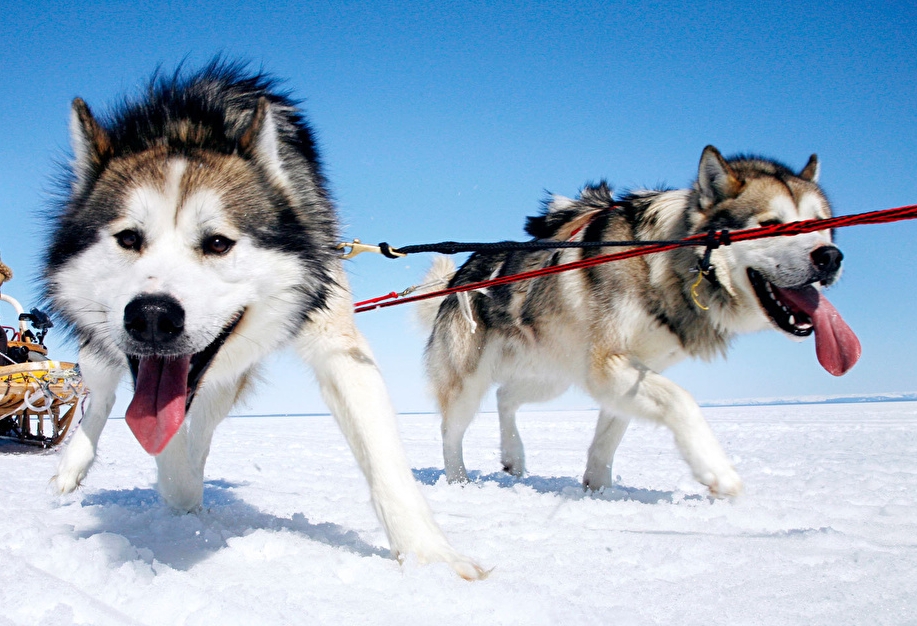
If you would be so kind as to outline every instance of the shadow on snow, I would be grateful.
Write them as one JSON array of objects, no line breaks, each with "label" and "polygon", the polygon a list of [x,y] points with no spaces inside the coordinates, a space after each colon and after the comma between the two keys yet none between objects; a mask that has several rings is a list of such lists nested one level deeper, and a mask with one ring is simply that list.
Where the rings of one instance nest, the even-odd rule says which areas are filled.
[{"label": "shadow on snow", "polygon": [[[107,533],[124,538],[135,549],[122,557],[126,560],[142,559],[151,563],[155,560],[177,570],[187,570],[226,547],[231,539],[246,536],[257,530],[284,531],[295,533],[310,540],[363,557],[377,556],[388,559],[392,558],[388,550],[366,543],[356,532],[330,522],[312,523],[301,512],[285,518],[263,512],[235,496],[233,489],[245,484],[221,480],[207,480],[204,488],[203,509],[187,514],[177,514],[169,508],[154,488],[139,488],[116,490],[101,490],[86,496],[79,504],[84,507],[96,507],[97,527],[77,533],[78,538],[86,538]],[[570,477],[526,476],[518,479],[504,472],[483,474],[479,471],[471,471],[468,476],[472,484],[493,484],[509,490],[520,484],[542,494],[554,494],[570,500],[589,498],[611,501],[633,501],[647,504],[672,503],[678,500],[705,500],[705,496],[680,494],[676,497],[675,492],[629,487],[617,485],[598,493],[584,491],[580,481]],[[445,479],[445,471],[438,468],[412,469],[416,480],[426,485],[434,485]]]},{"label": "shadow on snow", "polygon": [[241,484],[220,480],[207,480],[204,488],[203,509],[182,515],[169,508],[155,489],[101,490],[86,496],[80,503],[82,507],[96,507],[97,527],[77,533],[82,539],[106,532],[122,536],[135,548],[141,559],[151,562],[155,560],[177,570],[186,570],[226,547],[231,539],[248,535],[257,530],[284,531],[295,533],[314,541],[364,557],[375,556],[390,559],[390,551],[364,542],[356,532],[328,522],[312,523],[300,512],[286,518],[265,513],[239,499],[231,490]]},{"label": "shadow on snow", "polygon": [[[695,494],[684,495],[673,492],[616,485],[598,492],[585,492],[580,480],[569,477],[548,477],[529,475],[519,478],[513,476],[505,472],[498,472],[487,474],[474,470],[468,472],[469,482],[473,484],[493,483],[502,488],[512,488],[518,485],[529,487],[538,493],[558,495],[567,499],[578,500],[589,497],[609,501],[634,501],[647,504],[672,503],[678,500],[707,500],[706,496]],[[441,479],[445,481],[445,473],[443,469],[431,468],[412,469],[416,480],[426,485],[436,485]]]}]

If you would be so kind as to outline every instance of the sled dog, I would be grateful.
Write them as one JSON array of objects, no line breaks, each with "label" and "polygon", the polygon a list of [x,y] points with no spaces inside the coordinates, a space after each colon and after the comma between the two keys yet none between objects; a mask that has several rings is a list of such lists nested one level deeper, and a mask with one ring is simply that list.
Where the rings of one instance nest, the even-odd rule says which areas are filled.
[{"label": "sled dog", "polygon": [[[697,278],[704,248],[683,248],[446,297],[421,308],[421,316],[433,328],[426,347],[426,370],[441,412],[445,472],[450,483],[467,481],[462,445],[463,436],[488,388],[496,383],[504,470],[519,477],[524,471],[524,452],[514,416],[523,403],[549,400],[576,384],[600,405],[597,427],[589,450],[583,485],[590,491],[611,486],[613,456],[632,417],[648,419],[667,426],[696,479],[718,497],[736,496],[743,484],[690,394],[661,375],[661,371],[686,357],[710,359],[724,354],[734,334],[774,327],[795,340],[815,333],[818,358],[827,371],[839,376],[853,366],[860,353],[859,341],[819,290],[839,279],[842,257],[828,230],[809,234],[738,243],[711,251],[711,269]],[[772,160],[742,156],[726,159],[711,145],[701,155],[697,182],[688,190],[639,190],[616,198],[606,183],[587,186],[576,199],[553,196],[540,216],[528,218],[526,232],[536,239],[574,241],[675,240],[712,230],[733,230],[830,216],[831,208],[818,183],[819,164],[815,154],[798,173]],[[455,273],[450,260],[437,261],[427,278],[454,286],[613,252],[617,247],[586,250],[474,253]]]},{"label": "sled dog", "polygon": [[446,561],[465,578],[481,578],[484,571],[449,545],[412,477],[383,381],[365,340],[354,326],[349,288],[336,247],[338,224],[309,126],[294,104],[268,76],[248,72],[243,65],[217,60],[198,72],[155,76],[142,96],[99,117],[79,97],[72,102],[71,129],[73,160],[44,269],[46,300],[79,341],[81,374],[92,393],[81,425],[62,454],[52,485],[61,493],[71,492],[84,480],[96,456],[97,442],[114,403],[116,386],[129,371],[135,387],[125,420],[145,451],[156,458],[159,490],[166,502],[179,511],[193,511],[202,504],[203,475],[214,429],[255,379],[259,362],[271,351],[291,344],[310,367],[370,486],[373,503],[397,558],[413,552],[421,562]]}]

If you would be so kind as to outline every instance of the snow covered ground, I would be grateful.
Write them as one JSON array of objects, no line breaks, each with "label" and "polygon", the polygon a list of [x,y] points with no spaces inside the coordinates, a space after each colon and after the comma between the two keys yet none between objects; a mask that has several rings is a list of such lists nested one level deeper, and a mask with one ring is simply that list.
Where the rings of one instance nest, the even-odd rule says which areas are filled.
[{"label": "snow covered ground", "polygon": [[177,516],[166,509],[154,489],[154,464],[132,438],[123,420],[113,420],[103,435],[99,459],[81,492],[60,499],[51,495],[47,485],[56,465],[57,452],[24,452],[18,446],[2,445],[0,454],[0,624],[832,624],[917,624],[917,402],[706,408],[705,413],[746,482],[746,494],[735,502],[708,500],[675,451],[669,432],[646,424],[632,424],[613,468],[620,485],[609,493],[587,497],[578,487],[596,412],[535,412],[520,414],[520,429],[527,448],[529,475],[519,482],[499,473],[497,422],[493,413],[479,416],[466,437],[466,461],[475,483],[462,487],[445,484],[436,416],[402,415],[399,422],[415,474],[441,525],[457,547],[494,570],[487,580],[469,584],[442,565],[398,564],[387,555],[386,540],[371,509],[366,486],[331,417],[230,418],[217,432],[208,468],[203,512]]}]

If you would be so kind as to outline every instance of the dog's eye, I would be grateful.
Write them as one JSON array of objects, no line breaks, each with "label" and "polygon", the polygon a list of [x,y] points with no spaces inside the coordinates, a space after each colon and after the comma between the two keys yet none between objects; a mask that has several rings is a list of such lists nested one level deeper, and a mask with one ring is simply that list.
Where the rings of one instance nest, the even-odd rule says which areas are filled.
[{"label": "dog's eye", "polygon": [[204,253],[210,255],[224,255],[232,248],[235,242],[227,237],[220,235],[213,235],[208,237],[204,240],[202,248]]},{"label": "dog's eye", "polygon": [[128,229],[115,234],[115,239],[119,246],[127,250],[138,251],[140,250],[142,243],[142,237],[137,231]]}]

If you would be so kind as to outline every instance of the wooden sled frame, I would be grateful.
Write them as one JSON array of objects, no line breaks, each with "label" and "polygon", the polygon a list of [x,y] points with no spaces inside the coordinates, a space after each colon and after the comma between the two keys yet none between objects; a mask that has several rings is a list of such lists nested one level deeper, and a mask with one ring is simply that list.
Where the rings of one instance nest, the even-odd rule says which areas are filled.
[{"label": "wooden sled frame", "polygon": [[0,353],[0,438],[48,448],[55,446],[65,438],[82,399],[86,395],[77,364],[73,363],[47,360],[47,349],[41,342],[42,332],[37,340],[34,334],[27,330],[22,308],[14,298],[0,293],[0,299],[14,307],[20,316],[18,332],[12,327],[12,340],[7,334],[7,328],[0,327],[8,351],[17,350],[27,355],[27,362],[15,363],[6,355]]}]

